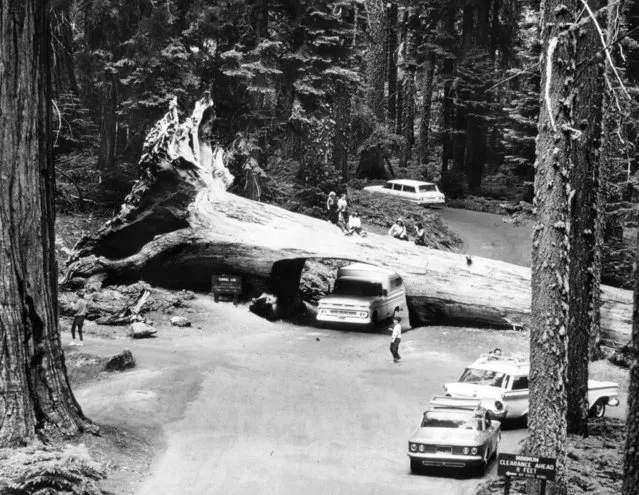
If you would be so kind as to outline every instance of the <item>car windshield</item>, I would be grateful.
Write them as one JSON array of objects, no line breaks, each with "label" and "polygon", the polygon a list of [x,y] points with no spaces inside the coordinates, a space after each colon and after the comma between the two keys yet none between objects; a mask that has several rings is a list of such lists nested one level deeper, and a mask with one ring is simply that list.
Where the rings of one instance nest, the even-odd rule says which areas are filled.
[{"label": "car windshield", "polygon": [[504,383],[505,373],[496,371],[471,368],[467,368],[459,379],[459,382],[496,387],[502,387],[503,383]]},{"label": "car windshield", "polygon": [[381,285],[378,283],[358,280],[338,279],[335,284],[335,287],[333,293],[339,295],[372,297],[381,294]]},{"label": "car windshield", "polygon": [[437,189],[435,185],[434,184],[430,184],[428,185],[420,185],[419,187],[419,191],[422,192],[437,192]]},{"label": "car windshield", "polygon": [[450,428],[456,428],[480,430],[481,428],[481,420],[474,416],[473,412],[467,411],[429,411],[424,414],[424,416],[421,427]]}]

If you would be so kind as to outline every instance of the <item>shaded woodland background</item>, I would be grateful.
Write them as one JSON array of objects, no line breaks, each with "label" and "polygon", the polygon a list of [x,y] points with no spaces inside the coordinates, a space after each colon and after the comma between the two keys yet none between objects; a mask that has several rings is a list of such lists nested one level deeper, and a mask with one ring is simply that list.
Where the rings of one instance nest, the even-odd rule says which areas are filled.
[{"label": "shaded woodland background", "polygon": [[[190,0],[59,0],[53,3],[54,57],[54,119],[58,206],[64,210],[98,209],[109,212],[117,208],[139,174],[138,163],[147,130],[166,111],[169,100],[177,98],[181,108],[188,108],[207,90],[215,101],[214,141],[224,147],[229,166],[236,178],[233,192],[320,217],[328,190],[358,189],[368,180],[395,176],[436,181],[454,204],[473,207],[472,195],[504,201],[532,201],[535,145],[539,107],[539,2],[515,0],[386,1],[376,0],[330,1],[261,0],[213,2]],[[624,228],[634,229],[637,116],[636,100],[639,80],[639,3],[613,3],[602,22],[614,34],[611,51],[634,102],[623,102],[616,115],[619,141],[603,148],[607,170],[606,265],[603,283],[627,287],[632,254],[624,245]]]}]

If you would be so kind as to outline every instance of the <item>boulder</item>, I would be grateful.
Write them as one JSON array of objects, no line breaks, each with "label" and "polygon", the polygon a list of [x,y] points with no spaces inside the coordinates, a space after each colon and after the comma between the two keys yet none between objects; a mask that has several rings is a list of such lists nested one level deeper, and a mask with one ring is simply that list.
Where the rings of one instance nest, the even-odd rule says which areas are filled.
[{"label": "boulder", "polygon": [[172,326],[183,327],[191,327],[191,321],[184,317],[180,316],[175,316],[170,318],[170,322]]},{"label": "boulder", "polygon": [[142,338],[146,338],[154,336],[158,332],[155,328],[142,322],[135,322],[130,325],[128,332],[129,337],[137,339]]},{"label": "boulder", "polygon": [[135,367],[136,363],[134,358],[130,350],[126,349],[120,353],[112,357],[105,363],[104,370],[108,372],[121,371]]}]

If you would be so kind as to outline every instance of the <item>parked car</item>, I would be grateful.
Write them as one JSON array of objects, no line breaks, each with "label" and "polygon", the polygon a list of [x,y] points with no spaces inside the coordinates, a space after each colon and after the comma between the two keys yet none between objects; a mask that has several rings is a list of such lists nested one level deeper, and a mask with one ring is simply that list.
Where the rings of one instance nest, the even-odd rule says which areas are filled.
[{"label": "parked car", "polygon": [[366,187],[363,189],[370,192],[390,195],[402,199],[408,200],[423,205],[441,205],[445,204],[445,195],[439,191],[438,186],[432,183],[405,179],[388,180],[385,185],[371,186]]},{"label": "parked car", "polygon": [[[482,400],[482,404],[494,418],[501,420],[508,419],[520,420],[527,419],[529,404],[529,390],[528,379],[530,366],[527,355],[509,355],[485,354],[464,370],[458,382],[444,384],[445,396],[478,398]],[[618,406],[618,384],[613,382],[604,382],[593,380],[588,380],[588,396],[590,417],[603,417],[607,406]]]},{"label": "parked car", "polygon": [[501,438],[501,425],[499,421],[490,418],[485,408],[481,407],[481,401],[477,399],[465,399],[436,396],[431,400],[429,408],[425,411],[420,425],[417,430],[410,438],[408,444],[411,472],[415,473],[425,466],[440,466],[460,468],[477,468],[483,476],[491,460],[497,456],[499,442]]},{"label": "parked car", "polygon": [[356,263],[339,269],[334,287],[330,294],[319,300],[318,305],[317,320],[321,322],[349,323],[365,325],[380,322],[388,318],[399,314],[406,306],[406,293],[402,278],[397,273],[372,265],[361,263]]}]

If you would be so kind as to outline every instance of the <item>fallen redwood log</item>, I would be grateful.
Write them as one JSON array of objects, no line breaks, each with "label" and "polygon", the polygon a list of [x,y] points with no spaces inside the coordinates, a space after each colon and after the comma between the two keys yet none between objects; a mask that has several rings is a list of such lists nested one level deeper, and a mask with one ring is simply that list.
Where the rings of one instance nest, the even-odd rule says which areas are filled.
[{"label": "fallen redwood log", "polygon": [[[193,115],[183,123],[179,123],[175,104],[148,136],[141,162],[142,175],[125,201],[120,214],[95,233],[82,239],[70,259],[64,283],[97,287],[105,284],[133,282],[141,279],[152,284],[175,288],[208,289],[213,274],[232,273],[244,275],[244,295],[258,295],[264,291],[275,294],[283,308],[296,298],[302,269],[308,258],[332,258],[365,262],[392,269],[404,278],[412,323],[441,322],[510,328],[527,322],[530,311],[530,269],[474,256],[470,264],[464,255],[431,249],[373,234],[366,237],[344,236],[338,228],[328,222],[290,212],[275,206],[256,202],[226,192],[233,178],[223,164],[221,149],[214,151],[208,146],[213,103],[206,97],[197,104]],[[606,287],[603,291],[602,336],[605,343],[629,341],[633,297],[630,292]]]}]

